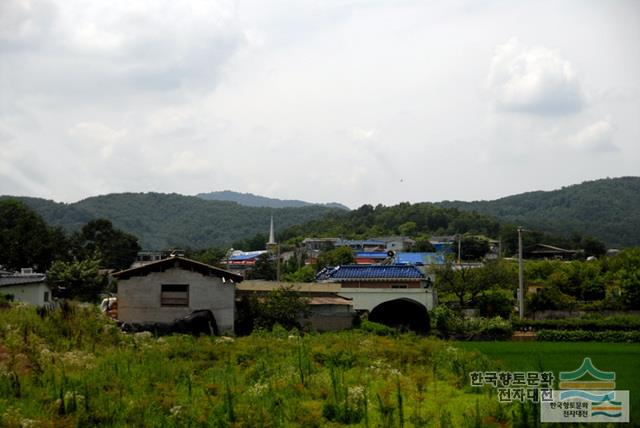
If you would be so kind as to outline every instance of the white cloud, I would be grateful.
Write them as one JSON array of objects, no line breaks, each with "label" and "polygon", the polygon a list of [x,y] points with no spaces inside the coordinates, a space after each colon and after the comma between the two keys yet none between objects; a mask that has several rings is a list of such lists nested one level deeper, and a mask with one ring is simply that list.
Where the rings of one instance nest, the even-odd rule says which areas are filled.
[{"label": "white cloud", "polygon": [[586,127],[567,139],[568,144],[575,149],[599,152],[613,151],[618,150],[618,147],[613,144],[613,135],[615,132],[615,128],[612,124],[609,119],[602,119]]},{"label": "white cloud", "polygon": [[[279,197],[324,201],[337,200],[352,206],[367,203],[489,197],[539,187],[541,162],[559,173],[546,176],[547,188],[559,180],[564,184],[591,178],[637,173],[640,156],[637,88],[640,84],[640,61],[634,41],[640,39],[639,3],[594,2],[587,5],[546,0],[529,4],[479,3],[472,0],[423,2],[256,0],[0,0],[0,193],[20,193],[69,201],[100,193],[148,190],[189,194],[227,188]],[[621,149],[602,162],[597,152],[614,144]],[[504,43],[512,33],[541,47],[526,46],[514,40]],[[503,114],[504,110],[535,114]],[[565,25],[570,14],[575,25]]]},{"label": "white cloud", "polygon": [[196,175],[211,169],[213,169],[213,165],[206,157],[199,153],[196,153],[190,150],[184,150],[173,155],[169,165],[165,168],[164,172],[170,174],[178,173],[183,174]]},{"label": "white cloud", "polygon": [[507,111],[524,112],[547,115],[574,113],[581,110],[585,102],[585,96],[576,73],[571,63],[565,59],[557,52],[544,47],[529,47],[524,45],[517,39],[513,38],[506,43],[498,47],[493,57],[487,82],[489,88],[493,94],[495,104],[498,109]]},{"label": "white cloud", "polygon": [[75,139],[80,145],[81,149],[89,153],[93,153],[97,152],[104,159],[109,159],[113,154],[114,146],[126,138],[127,132],[123,130],[117,130],[101,123],[94,122],[78,123],[69,130],[69,135]]},{"label": "white cloud", "polygon": [[350,130],[351,138],[357,141],[365,141],[375,139],[379,132],[375,129],[365,129],[356,127]]},{"label": "white cloud", "polygon": [[50,24],[56,14],[56,7],[50,0],[2,0],[0,3],[0,48],[17,47],[21,47],[45,36],[50,28]]}]

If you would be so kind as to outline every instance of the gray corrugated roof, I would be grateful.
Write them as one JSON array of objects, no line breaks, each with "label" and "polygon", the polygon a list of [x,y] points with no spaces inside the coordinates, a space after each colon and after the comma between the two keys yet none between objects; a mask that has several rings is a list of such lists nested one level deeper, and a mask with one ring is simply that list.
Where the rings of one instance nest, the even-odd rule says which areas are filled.
[{"label": "gray corrugated roof", "polygon": [[46,275],[42,274],[12,274],[8,275],[0,275],[0,287],[5,286],[15,285],[30,284],[41,283],[46,280]]}]

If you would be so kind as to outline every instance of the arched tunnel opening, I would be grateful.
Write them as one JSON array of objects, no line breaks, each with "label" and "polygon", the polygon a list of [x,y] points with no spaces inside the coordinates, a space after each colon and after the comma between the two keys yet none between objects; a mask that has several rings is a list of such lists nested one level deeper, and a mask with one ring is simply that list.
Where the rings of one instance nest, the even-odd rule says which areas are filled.
[{"label": "arched tunnel opening", "polygon": [[420,303],[410,299],[401,298],[382,303],[374,308],[369,315],[369,320],[375,322],[403,331],[412,331],[419,334],[428,334],[430,327],[429,315],[426,307]]}]

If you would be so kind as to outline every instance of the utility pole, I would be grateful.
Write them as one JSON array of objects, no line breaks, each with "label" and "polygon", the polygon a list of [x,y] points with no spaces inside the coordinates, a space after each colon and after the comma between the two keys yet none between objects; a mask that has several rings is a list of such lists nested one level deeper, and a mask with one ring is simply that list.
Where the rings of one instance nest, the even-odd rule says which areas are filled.
[{"label": "utility pole", "polygon": [[277,282],[280,282],[281,280],[281,269],[280,250],[280,245],[278,242],[277,247],[277,267],[276,278]]},{"label": "utility pole", "polygon": [[457,260],[458,265],[461,265],[461,237],[458,233],[457,237],[458,243]]},{"label": "utility pole", "polygon": [[524,228],[520,226],[517,228],[518,236],[518,253],[519,275],[519,318],[522,319],[524,318],[525,310],[524,301],[525,297],[524,292],[524,286],[523,263],[522,233],[524,230]]}]

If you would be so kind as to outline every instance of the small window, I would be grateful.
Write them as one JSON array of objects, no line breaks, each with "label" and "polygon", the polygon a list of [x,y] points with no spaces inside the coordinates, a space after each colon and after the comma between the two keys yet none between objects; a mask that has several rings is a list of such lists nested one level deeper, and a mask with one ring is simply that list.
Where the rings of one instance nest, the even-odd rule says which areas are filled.
[{"label": "small window", "polygon": [[161,306],[189,306],[189,284],[161,284]]},{"label": "small window", "polygon": [[391,288],[396,289],[405,289],[409,287],[405,284],[393,284],[391,287]]},{"label": "small window", "polygon": [[48,291],[45,291],[44,294],[44,302],[49,302],[50,296]]}]

